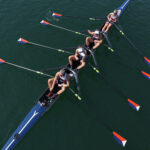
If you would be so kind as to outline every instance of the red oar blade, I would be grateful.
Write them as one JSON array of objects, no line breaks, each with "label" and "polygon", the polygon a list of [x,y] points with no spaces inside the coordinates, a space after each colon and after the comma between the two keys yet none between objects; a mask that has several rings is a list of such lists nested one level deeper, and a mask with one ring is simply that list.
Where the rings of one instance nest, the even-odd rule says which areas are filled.
[{"label": "red oar blade", "polygon": [[0,60],[0,64],[5,63],[5,60],[1,59]]},{"label": "red oar blade", "polygon": [[145,60],[148,65],[150,65],[150,60],[146,57],[144,57]]},{"label": "red oar blade", "polygon": [[130,99],[128,99],[128,102],[131,107],[137,111],[141,110],[140,109],[140,105],[136,103]]},{"label": "red oar blade", "polygon": [[42,20],[40,23],[47,26],[51,24],[50,23],[46,21]]},{"label": "red oar blade", "polygon": [[140,72],[146,77],[146,78],[150,80],[150,74],[147,73],[143,71]]},{"label": "red oar blade", "polygon": [[114,139],[120,144],[121,144],[124,148],[127,142],[127,140],[114,131],[113,134]]},{"label": "red oar blade", "polygon": [[62,14],[54,13],[53,12],[52,16],[58,18],[62,17]]},{"label": "red oar blade", "polygon": [[26,44],[30,42],[22,38],[19,38],[18,41],[19,43],[24,44]]}]

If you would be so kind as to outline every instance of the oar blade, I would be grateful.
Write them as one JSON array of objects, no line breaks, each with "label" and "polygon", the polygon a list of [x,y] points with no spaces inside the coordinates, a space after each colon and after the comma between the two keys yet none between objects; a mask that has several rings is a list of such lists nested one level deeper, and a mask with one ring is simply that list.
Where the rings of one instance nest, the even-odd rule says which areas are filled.
[{"label": "oar blade", "polygon": [[43,25],[47,26],[51,24],[50,23],[44,20],[43,19],[40,23]]},{"label": "oar blade", "polygon": [[127,142],[127,140],[114,131],[113,132],[113,136],[116,141],[124,147],[125,147],[125,146]]},{"label": "oar blade", "polygon": [[141,106],[130,99],[128,99],[128,102],[131,107],[137,111],[139,111]]},{"label": "oar blade", "polygon": [[0,64],[5,63],[5,60],[1,59],[0,60]]},{"label": "oar blade", "polygon": [[24,44],[26,44],[30,42],[22,38],[19,38],[18,41],[19,43]]},{"label": "oar blade", "polygon": [[150,60],[146,57],[144,57],[144,59],[149,66],[150,64]]},{"label": "oar blade", "polygon": [[150,80],[150,74],[147,73],[143,71],[141,71],[142,75],[148,79]]},{"label": "oar blade", "polygon": [[62,17],[62,14],[56,13],[54,12],[52,15],[53,17],[58,18]]}]

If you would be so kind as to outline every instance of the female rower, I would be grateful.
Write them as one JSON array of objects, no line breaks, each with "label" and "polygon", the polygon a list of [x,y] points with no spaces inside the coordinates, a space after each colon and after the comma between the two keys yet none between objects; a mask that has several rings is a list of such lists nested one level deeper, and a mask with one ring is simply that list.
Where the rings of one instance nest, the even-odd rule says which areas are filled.
[{"label": "female rower", "polygon": [[67,74],[65,73],[65,69],[61,69],[60,72],[57,72],[54,78],[52,78],[48,80],[48,84],[50,92],[48,95],[50,98],[54,98],[61,94],[65,91],[66,87],[69,87],[69,78]]},{"label": "female rower", "polygon": [[69,56],[69,66],[72,67],[70,68],[74,70],[75,69],[79,70],[85,66],[86,62],[87,54],[87,50],[81,46],[79,46],[76,50],[75,55],[73,55]]},{"label": "female rower", "polygon": [[102,44],[103,40],[102,41],[103,37],[99,30],[96,30],[93,32],[89,30],[88,29],[88,33],[92,36],[86,38],[86,47],[90,48],[88,49],[93,49],[94,50],[100,46]]},{"label": "female rower", "polygon": [[114,24],[112,23],[116,23],[119,17],[120,12],[117,10],[115,10],[107,16],[107,20],[108,19],[105,24],[103,28],[102,27],[102,31],[107,33],[112,25]]}]

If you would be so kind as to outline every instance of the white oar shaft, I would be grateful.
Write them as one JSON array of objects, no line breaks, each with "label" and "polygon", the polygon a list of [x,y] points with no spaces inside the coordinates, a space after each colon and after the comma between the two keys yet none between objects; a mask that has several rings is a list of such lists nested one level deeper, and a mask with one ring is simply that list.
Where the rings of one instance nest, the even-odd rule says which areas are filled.
[{"label": "white oar shaft", "polygon": [[5,62],[5,63],[18,68],[32,72],[42,75],[50,77],[54,77],[52,76],[47,74],[41,73],[43,72],[38,71],[25,67],[8,62]]},{"label": "white oar shaft", "polygon": [[71,54],[73,53],[60,49],[54,48],[49,46],[43,45],[37,43],[31,42],[28,43],[34,45],[41,47],[53,50],[65,53]]},{"label": "white oar shaft", "polygon": [[75,31],[62,27],[52,24],[50,24],[51,26],[61,29],[71,32],[77,34],[84,36],[86,36],[88,35]]}]

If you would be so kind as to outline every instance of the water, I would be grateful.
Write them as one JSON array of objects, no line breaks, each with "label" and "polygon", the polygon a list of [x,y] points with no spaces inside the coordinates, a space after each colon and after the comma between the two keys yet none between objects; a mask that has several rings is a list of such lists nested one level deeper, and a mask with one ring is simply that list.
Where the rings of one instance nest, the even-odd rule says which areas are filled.
[{"label": "water", "polygon": [[[97,28],[104,23],[103,21],[93,22],[86,20],[63,19],[58,21],[50,19],[49,15],[50,11],[54,11],[69,15],[84,16],[105,16],[111,11],[120,5],[124,1],[99,0],[81,0],[83,1],[76,0],[72,1],[66,0],[59,1],[47,0],[43,1],[37,0],[23,1],[25,0],[1,1],[0,5],[1,49],[1,57],[7,61],[11,62],[31,68],[39,70],[51,67],[55,67],[66,64],[68,60],[67,55],[51,51],[40,47],[25,45],[21,45],[17,43],[17,39],[22,37],[30,41],[58,48],[71,47],[78,46],[84,42],[84,38],[58,29],[42,26],[39,22],[43,19],[49,19],[52,23],[79,31],[84,31]],[[80,73],[80,80],[82,96],[91,108],[94,109],[105,122],[124,137],[128,139],[128,143],[125,149],[130,150],[150,150],[149,137],[150,132],[149,127],[150,123],[149,114],[149,81],[142,77],[138,71],[120,62],[118,58],[107,52],[107,48],[102,47],[97,50],[96,55],[97,61],[102,67],[101,71],[107,79],[124,91],[127,96],[142,105],[140,112],[136,112],[129,107],[126,100],[117,93],[92,71],[90,67],[86,66]],[[92,114],[84,109],[84,105],[79,105],[75,97],[67,90],[53,108],[48,112],[44,116],[16,147],[16,150],[39,150],[43,149],[62,150],[83,150],[100,149],[107,150],[111,149],[120,150],[123,148],[113,140],[112,136],[108,130],[94,118]],[[0,146],[2,147],[19,124],[35,103],[37,98],[47,86],[47,77],[40,76],[36,74],[25,71],[3,64],[0,68],[0,88],[1,92],[0,97],[1,102],[0,109],[0,116],[1,120],[0,127],[1,131],[0,138]],[[134,1],[132,0],[128,8],[121,18],[120,23],[129,37],[142,51],[146,56],[150,56],[149,30],[150,22],[149,14],[150,12],[150,1],[146,0],[144,1],[140,0]],[[118,53],[128,59],[128,63],[134,63],[141,69],[150,72],[149,68],[142,60],[138,54],[118,32],[115,28],[109,36],[114,47]],[[75,89],[75,84],[73,83],[71,88]],[[50,74],[54,75],[55,71]]]}]

